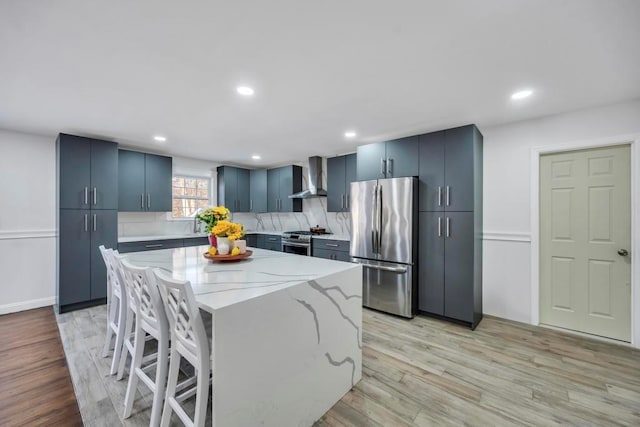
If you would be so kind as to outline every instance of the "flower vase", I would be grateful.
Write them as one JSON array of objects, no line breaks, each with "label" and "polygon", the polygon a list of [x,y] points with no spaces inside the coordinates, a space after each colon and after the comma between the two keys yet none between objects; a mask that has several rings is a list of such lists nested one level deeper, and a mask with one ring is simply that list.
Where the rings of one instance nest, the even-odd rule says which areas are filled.
[{"label": "flower vase", "polygon": [[211,234],[208,236],[209,240],[210,246],[215,247],[217,247],[217,239],[215,235]]},{"label": "flower vase", "polygon": [[225,255],[229,254],[231,247],[231,243],[227,237],[217,237],[217,253],[220,255]]}]

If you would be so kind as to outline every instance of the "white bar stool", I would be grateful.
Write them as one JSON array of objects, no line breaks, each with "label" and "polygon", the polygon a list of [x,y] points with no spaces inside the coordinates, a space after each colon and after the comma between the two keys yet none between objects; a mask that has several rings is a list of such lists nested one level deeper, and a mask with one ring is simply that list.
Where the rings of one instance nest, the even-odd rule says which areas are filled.
[{"label": "white bar stool", "polygon": [[107,249],[103,245],[99,245],[99,249],[107,270],[107,324],[106,333],[102,356],[106,358],[111,350],[111,343],[114,336],[113,357],[110,369],[110,375],[114,375],[117,371],[118,364],[120,360],[123,345],[127,311],[127,300],[126,295],[123,297],[122,285],[113,262],[113,258],[119,254],[111,248]]},{"label": "white bar stool", "polygon": [[[203,321],[189,281],[176,281],[161,270],[155,268],[153,272],[156,278],[170,324],[172,342],[168,381],[161,426],[165,427],[169,426],[173,410],[186,426],[204,426],[208,399],[211,365],[211,353]],[[184,384],[177,384],[180,362],[183,357],[196,369],[196,386],[185,391],[181,390]],[[192,420],[180,403],[196,394],[195,414]]]},{"label": "white bar stool", "polygon": [[[160,425],[162,401],[164,397],[168,365],[169,327],[162,300],[150,268],[140,268],[132,265],[123,259],[121,264],[129,305],[134,307],[135,322],[126,322],[129,327],[134,323],[133,343],[130,329],[126,329],[125,350],[120,364],[123,371],[128,354],[132,358],[125,400],[124,418],[130,417],[139,379],[153,392],[153,400],[150,421],[150,425],[154,427]],[[143,357],[147,334],[157,340],[158,349],[156,354]],[[156,370],[155,381],[147,373],[154,365]]]}]

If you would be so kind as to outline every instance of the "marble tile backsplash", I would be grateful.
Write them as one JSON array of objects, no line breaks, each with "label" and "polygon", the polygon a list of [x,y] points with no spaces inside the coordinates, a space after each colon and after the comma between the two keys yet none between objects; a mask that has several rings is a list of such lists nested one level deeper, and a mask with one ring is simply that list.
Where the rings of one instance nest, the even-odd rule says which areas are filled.
[{"label": "marble tile backsplash", "polygon": [[[303,212],[297,213],[264,213],[260,214],[246,213],[235,213],[232,218],[233,222],[242,223],[247,231],[283,231],[306,230],[317,225],[334,234],[350,234],[350,214],[327,212],[326,208],[327,198],[313,198],[303,200]],[[193,232],[193,221],[185,220],[173,220],[168,213],[120,212],[118,216],[118,233],[120,237],[152,235],[187,234]]]}]

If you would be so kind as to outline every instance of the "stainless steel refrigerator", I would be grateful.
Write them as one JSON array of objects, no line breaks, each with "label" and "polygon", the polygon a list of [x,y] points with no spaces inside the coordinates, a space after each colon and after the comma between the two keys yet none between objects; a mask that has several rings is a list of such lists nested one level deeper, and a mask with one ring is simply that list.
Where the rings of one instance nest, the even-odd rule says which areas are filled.
[{"label": "stainless steel refrigerator", "polygon": [[405,317],[414,317],[417,307],[417,178],[407,177],[355,182],[351,184],[351,239],[350,254],[353,262],[363,264],[363,306]]}]

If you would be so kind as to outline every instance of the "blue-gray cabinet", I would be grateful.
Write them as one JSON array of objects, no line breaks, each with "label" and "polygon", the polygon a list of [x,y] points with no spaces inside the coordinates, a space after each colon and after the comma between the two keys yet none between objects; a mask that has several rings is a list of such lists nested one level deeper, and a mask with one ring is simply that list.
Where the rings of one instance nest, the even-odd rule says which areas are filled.
[{"label": "blue-gray cabinet", "polygon": [[412,136],[394,140],[360,146],[357,149],[357,181],[388,178],[418,176],[419,164],[418,158],[419,152],[419,136]]},{"label": "blue-gray cabinet", "polygon": [[282,251],[281,242],[281,237],[277,235],[268,234],[252,233],[245,236],[247,242],[247,246],[255,248],[271,250],[278,251]]},{"label": "blue-gray cabinet", "polygon": [[263,244],[262,248],[264,249],[281,252],[282,250],[281,240],[281,236],[266,234],[264,235],[263,236]]},{"label": "blue-gray cabinet", "polygon": [[59,236],[57,240],[57,254],[58,264],[56,281],[57,309],[62,312],[104,303],[106,299],[106,268],[98,248],[101,244],[108,248],[117,248],[118,154],[117,143],[63,134],[59,134],[56,142],[57,196],[57,223]]},{"label": "blue-gray cabinet", "polygon": [[267,198],[268,196],[267,207],[269,212],[302,212],[302,199],[291,199],[287,196],[302,191],[302,167],[295,165],[286,166],[267,170]]},{"label": "blue-gray cabinet", "polygon": [[117,145],[111,142],[60,133],[57,140],[57,157],[59,189],[58,205],[62,209],[118,209],[118,191],[116,178],[118,174]]},{"label": "blue-gray cabinet", "polygon": [[217,203],[228,208],[233,212],[250,212],[250,171],[246,169],[229,166],[219,166],[217,169]]},{"label": "blue-gray cabinet", "polygon": [[267,202],[268,199],[267,194],[267,170],[263,169],[255,169],[249,171],[249,208],[250,212],[259,213],[266,212],[268,211]]},{"label": "blue-gray cabinet", "polygon": [[327,212],[348,212],[350,209],[350,184],[357,180],[356,174],[357,164],[356,154],[351,154],[327,158]]},{"label": "blue-gray cabinet", "polygon": [[181,238],[156,240],[125,242],[118,243],[118,249],[120,253],[125,253],[146,251],[176,248],[209,245],[209,241],[208,237],[205,236],[201,237],[195,237]]},{"label": "blue-gray cabinet", "polygon": [[118,181],[118,210],[124,212],[170,212],[172,208],[172,158],[158,155],[127,150],[118,150],[118,162],[119,166]]},{"label": "blue-gray cabinet", "polygon": [[474,124],[453,129],[428,134],[420,136],[419,157],[420,212],[419,217],[419,308],[421,312],[433,314],[465,322],[475,328],[482,317],[482,136]]},{"label": "blue-gray cabinet", "polygon": [[350,245],[349,241],[326,239],[318,239],[314,238],[312,241],[312,256],[317,257],[347,262],[351,260],[349,253]]}]

